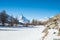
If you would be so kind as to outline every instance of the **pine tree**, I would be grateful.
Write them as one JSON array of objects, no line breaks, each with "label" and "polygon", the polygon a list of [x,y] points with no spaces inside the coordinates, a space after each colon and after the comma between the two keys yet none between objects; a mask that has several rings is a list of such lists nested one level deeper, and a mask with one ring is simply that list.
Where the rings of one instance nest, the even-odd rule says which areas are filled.
[{"label": "pine tree", "polygon": [[0,19],[2,23],[3,27],[4,26],[6,21],[8,17],[7,18],[6,12],[7,11],[3,10],[0,15]]}]

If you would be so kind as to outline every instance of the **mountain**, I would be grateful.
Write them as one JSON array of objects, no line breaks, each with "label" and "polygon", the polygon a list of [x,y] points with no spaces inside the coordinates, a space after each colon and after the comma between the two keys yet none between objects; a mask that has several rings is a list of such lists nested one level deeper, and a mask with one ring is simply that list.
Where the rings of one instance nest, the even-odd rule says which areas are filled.
[{"label": "mountain", "polygon": [[27,18],[22,15],[18,17],[19,22],[24,23],[28,23],[29,21]]},{"label": "mountain", "polygon": [[44,22],[50,20],[48,19],[50,18],[47,17],[39,19],[39,21]]}]

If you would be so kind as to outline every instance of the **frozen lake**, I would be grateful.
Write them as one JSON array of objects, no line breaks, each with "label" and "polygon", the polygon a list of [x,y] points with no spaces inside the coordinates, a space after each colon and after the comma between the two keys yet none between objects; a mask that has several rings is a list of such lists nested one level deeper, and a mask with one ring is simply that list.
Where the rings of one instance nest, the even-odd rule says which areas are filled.
[{"label": "frozen lake", "polygon": [[[7,28],[8,31],[5,30],[6,28],[0,28],[0,40],[42,40],[42,37],[44,35],[44,33],[42,33],[42,32],[45,28],[44,26],[34,26],[38,28]],[[47,31],[49,31],[49,35],[45,38],[45,40],[53,40],[53,37],[55,37],[56,36],[56,34],[53,34],[54,31],[52,29]],[[3,31],[2,29],[4,29]],[[12,31],[12,29],[14,30]],[[15,30],[15,29],[17,29]],[[8,29],[9,29],[9,30]],[[4,30],[5,30],[5,31]],[[55,30],[56,31],[56,30]]]}]

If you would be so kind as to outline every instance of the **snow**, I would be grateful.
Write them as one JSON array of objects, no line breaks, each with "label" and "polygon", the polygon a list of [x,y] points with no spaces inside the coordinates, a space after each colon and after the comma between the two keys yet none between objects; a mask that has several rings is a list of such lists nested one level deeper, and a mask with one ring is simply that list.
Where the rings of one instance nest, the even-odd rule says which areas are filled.
[{"label": "snow", "polygon": [[[49,31],[48,36],[44,39],[47,40],[53,40],[55,36],[56,38],[58,31],[55,29],[49,29],[51,30],[47,30]],[[55,34],[53,33],[56,32]]]},{"label": "snow", "polygon": [[28,23],[29,21],[27,18],[22,15],[17,18],[19,21],[19,22],[24,23]]},{"label": "snow", "polygon": [[[6,28],[10,30],[7,31],[0,31],[0,40],[42,40],[42,35],[43,37],[45,33],[42,33],[42,32],[45,28],[45,27],[41,25],[42,26],[33,26],[38,28],[23,28],[25,27],[21,28]],[[49,32],[48,34],[45,38],[45,40],[53,40],[53,38],[57,38],[57,33],[59,32],[55,29],[50,29],[48,30]],[[16,29],[17,31],[9,31],[13,29],[14,30]],[[0,28],[1,29],[7,29],[5,28]],[[52,34],[55,32],[56,32],[56,34]],[[59,38],[59,37],[58,36],[58,38]]]},{"label": "snow", "polygon": [[49,18],[48,17],[44,17],[44,18],[39,19],[39,21],[44,22],[49,20]]}]

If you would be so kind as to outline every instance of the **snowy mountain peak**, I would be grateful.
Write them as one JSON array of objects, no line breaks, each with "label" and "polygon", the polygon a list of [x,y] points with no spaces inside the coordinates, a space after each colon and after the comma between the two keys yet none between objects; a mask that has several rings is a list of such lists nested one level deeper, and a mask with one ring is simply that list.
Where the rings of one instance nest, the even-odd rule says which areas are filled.
[{"label": "snowy mountain peak", "polygon": [[19,22],[26,23],[30,22],[29,21],[27,18],[22,15],[18,17]]}]

